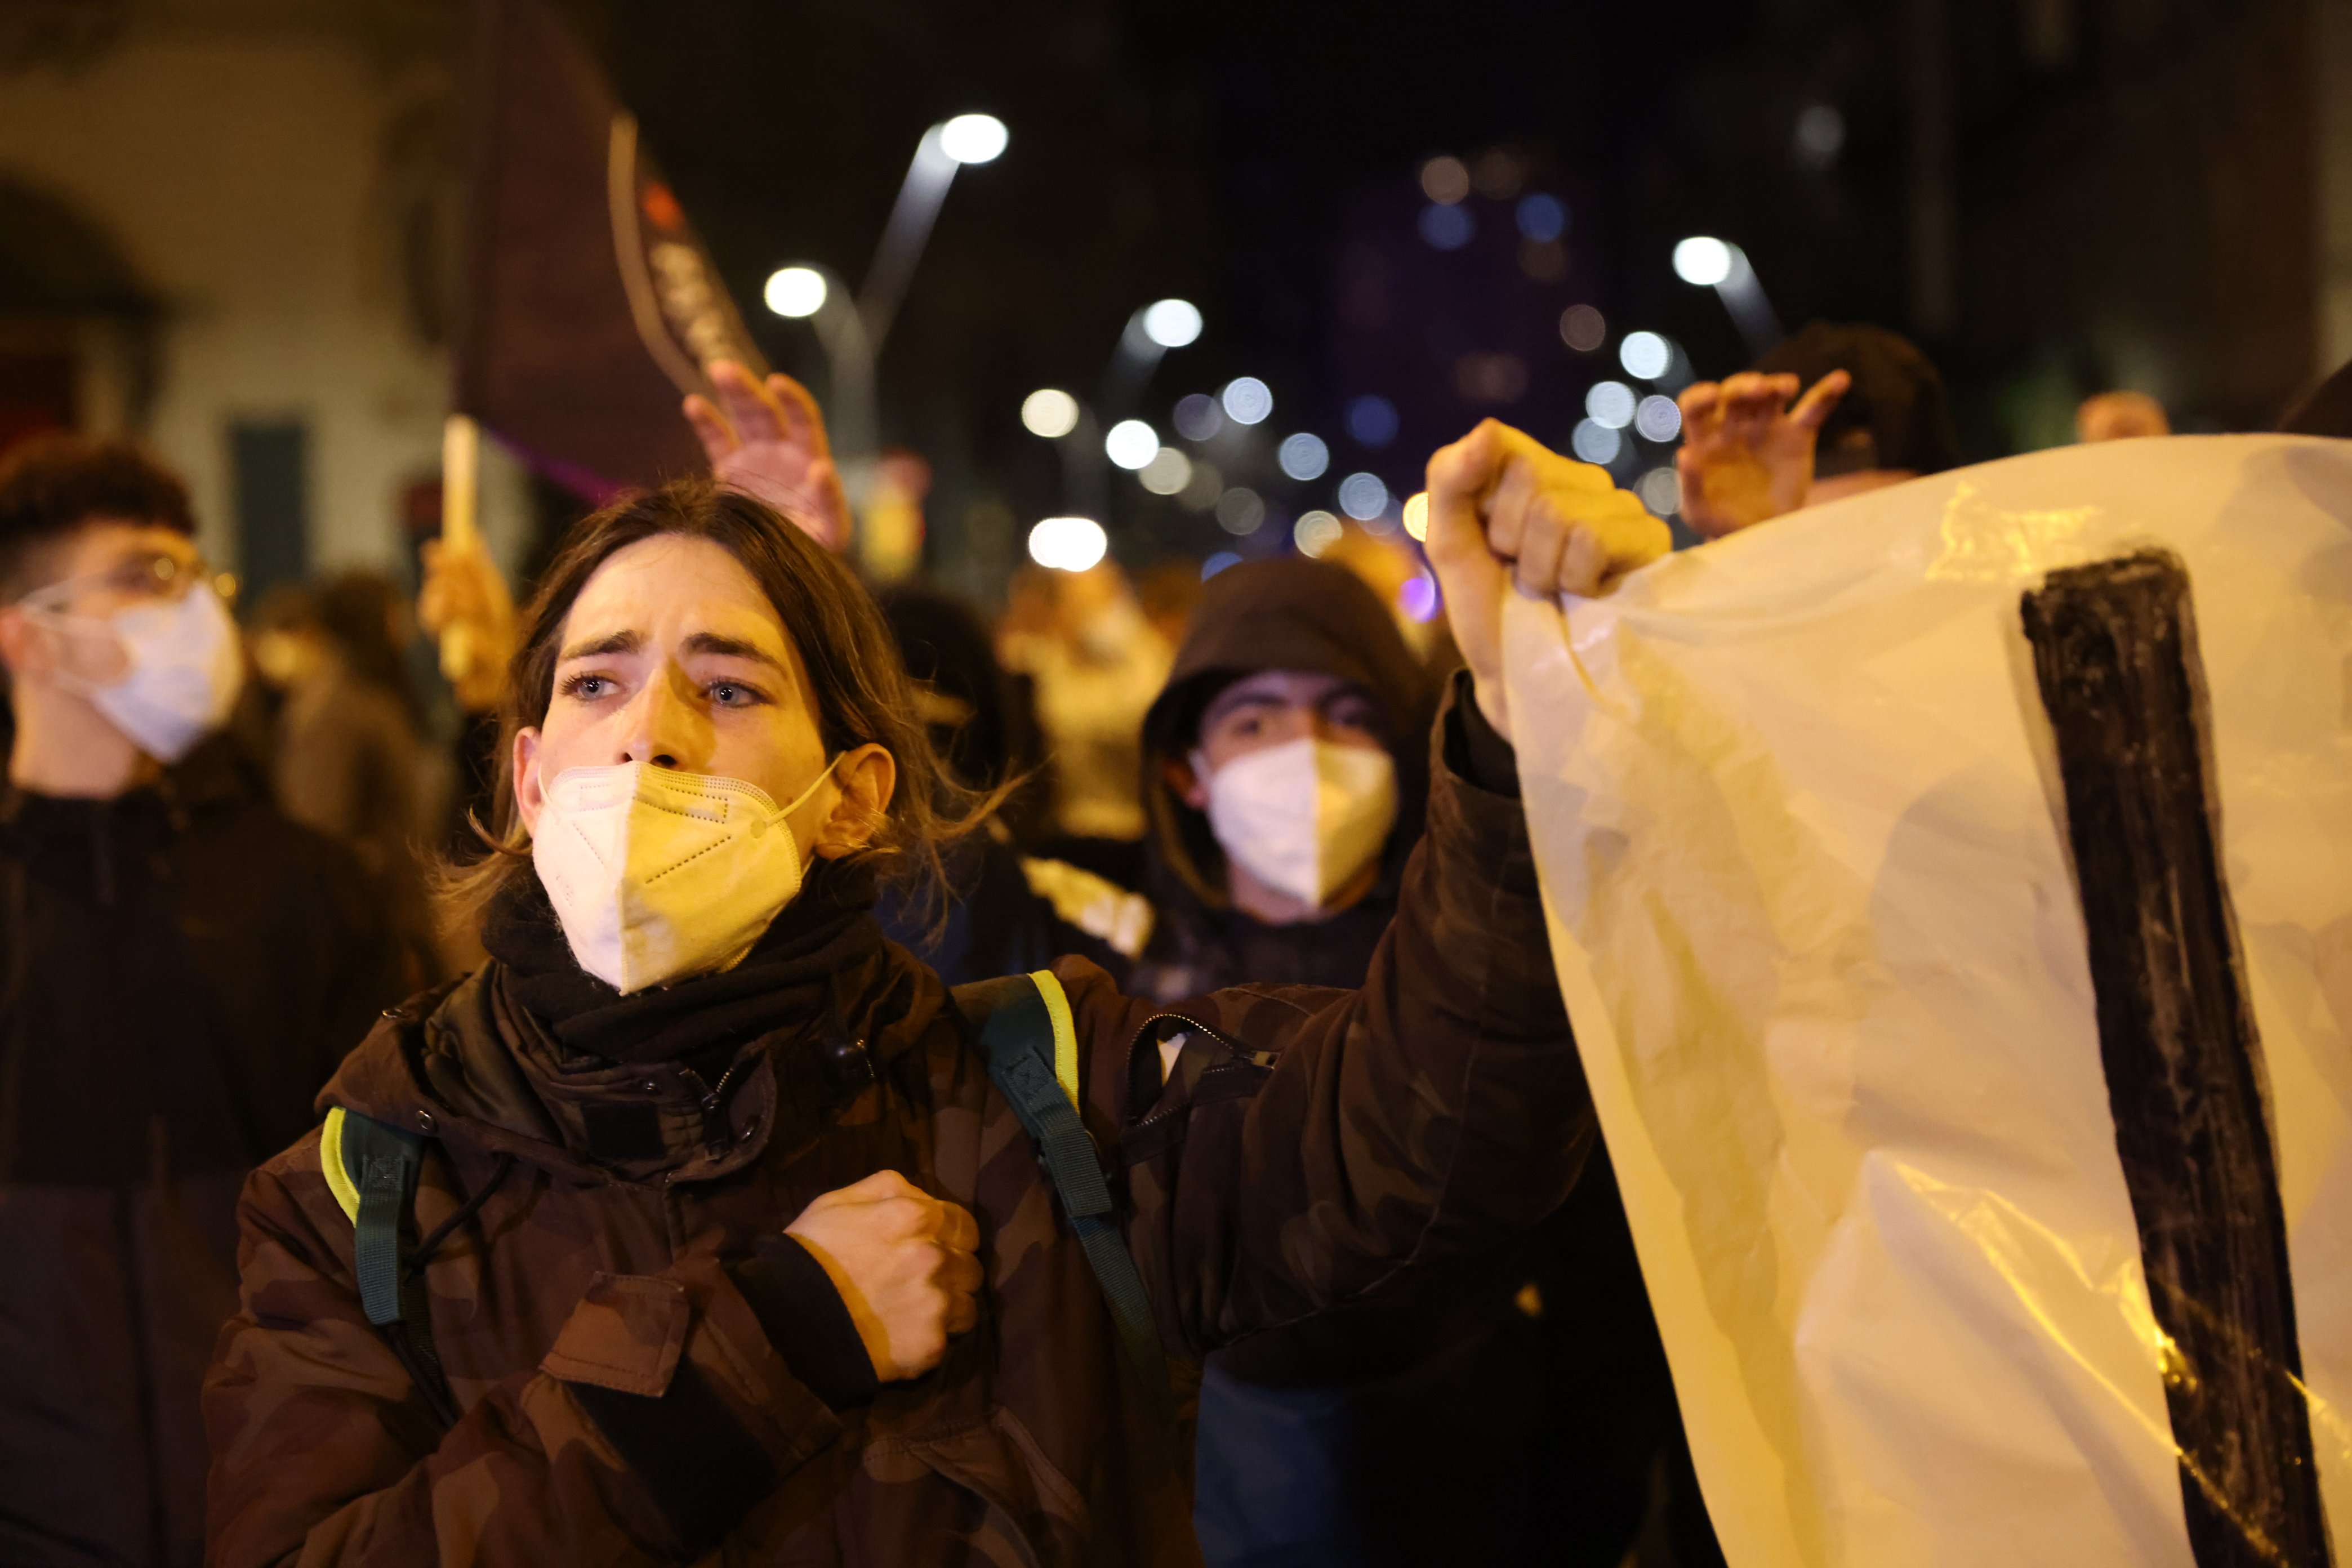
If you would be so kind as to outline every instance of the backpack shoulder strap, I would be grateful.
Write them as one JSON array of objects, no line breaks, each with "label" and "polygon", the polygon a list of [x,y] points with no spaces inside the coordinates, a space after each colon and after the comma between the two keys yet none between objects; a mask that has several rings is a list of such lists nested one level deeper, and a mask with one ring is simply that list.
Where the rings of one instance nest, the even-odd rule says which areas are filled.
[{"label": "backpack shoulder strap", "polygon": [[1066,994],[1050,970],[959,986],[953,994],[989,1073],[1034,1144],[1108,1304],[1124,1347],[1149,1393],[1165,1411],[1172,1408],[1167,1370],[1146,1291],[1126,1241],[1095,1146],[1078,1113],[1078,1047]]},{"label": "backpack shoulder strap", "polygon": [[416,1186],[425,1140],[420,1135],[334,1106],[329,1110],[320,1140],[321,1167],[331,1190],[354,1227],[354,1267],[363,1309],[371,1323],[383,1330],[425,1397],[446,1422],[454,1422],[457,1409],[435,1348],[423,1279],[409,1278],[404,1263],[405,1221]]}]

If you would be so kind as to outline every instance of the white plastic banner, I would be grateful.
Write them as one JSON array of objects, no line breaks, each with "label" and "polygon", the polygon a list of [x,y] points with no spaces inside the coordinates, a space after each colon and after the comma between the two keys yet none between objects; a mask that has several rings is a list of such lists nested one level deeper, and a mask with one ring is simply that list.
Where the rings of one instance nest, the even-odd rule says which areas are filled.
[{"label": "white plastic banner", "polygon": [[1705,1492],[1732,1567],[2328,1563],[2326,1519],[2352,1521],[2352,442],[2217,436],[2074,447],[1958,470],[1792,515],[1647,568],[1601,601],[1516,602],[1507,621],[1510,709],[1558,964],[1669,1352]]}]

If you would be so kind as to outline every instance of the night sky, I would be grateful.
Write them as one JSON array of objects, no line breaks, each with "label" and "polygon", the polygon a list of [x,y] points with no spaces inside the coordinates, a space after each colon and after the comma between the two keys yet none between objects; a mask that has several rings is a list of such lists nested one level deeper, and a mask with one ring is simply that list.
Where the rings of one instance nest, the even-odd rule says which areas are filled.
[{"label": "night sky", "polygon": [[[1409,490],[1429,449],[1490,413],[1565,447],[1593,381],[1617,377],[1622,333],[1647,328],[1681,345],[1676,374],[1723,375],[1748,357],[1718,300],[1673,276],[1675,240],[1713,232],[1744,246],[1783,321],[1866,319],[1920,335],[1951,375],[1971,458],[2038,443],[2016,413],[2019,386],[2060,397],[2116,383],[2140,339],[2091,320],[2101,280],[2078,275],[2027,310],[1971,284],[1941,339],[1910,321],[1911,39],[1922,16],[1939,17],[1968,263],[2026,249],[2059,217],[2015,218],[1982,174],[2038,159],[2058,189],[2069,166],[2121,167],[2149,150],[2081,126],[2122,93],[2160,103],[2185,70],[2211,76],[2205,123],[2172,131],[2222,145],[2272,130],[2231,130],[2229,70],[2205,67],[2217,37],[2257,47],[2293,5],[2028,1],[1949,10],[1928,0],[1629,6],[1574,0],[1471,7],[1225,0],[1021,0],[978,5],[584,0],[574,8],[777,363],[822,385],[823,362],[807,330],[759,308],[767,272],[799,258],[862,277],[912,149],[927,124],[970,109],[996,113],[1012,131],[1005,156],[959,174],[881,362],[884,436],[932,459],[934,554],[957,552],[964,514],[993,501],[1025,523],[1064,507],[1062,468],[1017,416],[1024,394],[1051,384],[1094,401],[1129,313],[1165,294],[1195,300],[1208,321],[1200,342],[1169,353],[1132,409],[1169,439],[1174,401],[1249,374],[1272,386],[1276,410],[1234,462],[1280,516],[1331,503],[1332,484],[1360,468]],[[1130,562],[1230,544],[1213,521],[1114,474],[1108,521]],[[1422,236],[1423,161],[1499,153],[1466,201],[1468,243],[1442,251]],[[2208,423],[2253,423],[2307,371],[2302,363],[2259,368]],[[1565,263],[1525,257],[1517,204],[1539,192],[1563,203]],[[1273,442],[1303,429],[1330,442],[1332,471],[1303,485],[1273,471]],[[1366,393],[1391,400],[1402,428],[1377,447],[1346,435],[1345,408]],[[1561,341],[1560,312],[1580,302],[1603,313],[1607,342],[1589,353]],[[2260,60],[2245,97],[2289,134],[2295,105],[2260,98]],[[1644,442],[1619,462],[1627,483],[1671,455]],[[2147,284],[2134,308],[2159,323],[2184,307]],[[2127,257],[2135,215],[2109,224]]]}]

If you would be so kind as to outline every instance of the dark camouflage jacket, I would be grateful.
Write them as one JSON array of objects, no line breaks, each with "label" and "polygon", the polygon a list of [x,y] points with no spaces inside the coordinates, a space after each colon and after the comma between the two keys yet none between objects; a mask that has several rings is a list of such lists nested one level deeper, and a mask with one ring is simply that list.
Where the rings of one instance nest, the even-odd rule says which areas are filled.
[{"label": "dark camouflage jacket", "polygon": [[[389,1017],[349,1061],[321,1101],[433,1133],[414,1217],[428,1232],[489,1191],[427,1265],[433,1334],[463,1415],[445,1431],[359,1303],[350,1224],[321,1174],[316,1132],[256,1173],[242,1199],[242,1311],[225,1329],[207,1386],[212,1563],[611,1564],[678,1561],[806,1564],[1193,1563],[1181,1426],[1171,1432],[1121,1352],[1112,1318],[1025,1135],[966,1043],[945,989],[901,950],[890,948],[856,984],[874,1080],[845,1097],[826,1091],[817,1026],[768,1034],[737,1058],[746,1080],[714,1129],[677,1075],[656,1067],[560,1072],[503,994],[496,963],[419,1016]],[[1590,1135],[1590,1109],[1550,964],[1520,806],[1439,767],[1427,839],[1407,870],[1396,921],[1360,992],[1244,987],[1215,993],[1165,1024],[1084,960],[1059,962],[1081,1045],[1083,1114],[1113,1178],[1180,1394],[1204,1349],[1359,1298],[1410,1266],[1533,1225],[1562,1200]],[[828,1407],[778,1352],[734,1270],[814,1198],[887,1166],[977,1215],[988,1279],[981,1321],[933,1372],[845,1409]],[[600,1105],[656,1103],[663,1145],[638,1160],[593,1163],[581,1153]],[[1160,1038],[1183,1040],[1163,1080]]]}]

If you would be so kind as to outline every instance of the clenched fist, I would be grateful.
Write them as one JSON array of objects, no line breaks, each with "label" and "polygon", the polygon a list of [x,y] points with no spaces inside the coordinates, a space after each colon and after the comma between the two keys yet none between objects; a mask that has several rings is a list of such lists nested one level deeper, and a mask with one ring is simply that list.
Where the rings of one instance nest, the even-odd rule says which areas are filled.
[{"label": "clenched fist", "polygon": [[1425,549],[1440,581],[1452,630],[1474,680],[1479,709],[1500,736],[1510,736],[1502,697],[1501,618],[1505,594],[1516,590],[1536,596],[1600,595],[1625,573],[1665,554],[1671,546],[1670,530],[1631,493],[1615,487],[1605,470],[1560,456],[1517,430],[1488,418],[1465,437],[1433,455],[1427,468],[1428,524]]},{"label": "clenched fist", "polygon": [[978,1321],[975,1297],[984,1275],[975,1253],[980,1238],[977,1224],[965,1208],[928,1196],[896,1172],[886,1170],[814,1199],[786,1230],[824,1267],[851,1314],[880,1382],[917,1378],[940,1363],[950,1337],[967,1331]]}]

